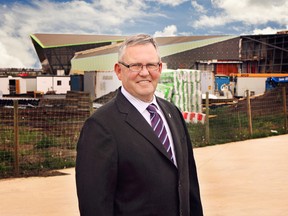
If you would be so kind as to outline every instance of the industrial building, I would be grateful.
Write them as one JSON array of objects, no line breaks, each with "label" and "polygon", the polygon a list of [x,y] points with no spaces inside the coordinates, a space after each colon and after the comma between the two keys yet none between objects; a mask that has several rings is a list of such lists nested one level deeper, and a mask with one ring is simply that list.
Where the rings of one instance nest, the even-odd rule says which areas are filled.
[{"label": "industrial building", "polygon": [[[171,37],[156,37],[156,40],[159,46],[159,51],[162,58],[162,62],[170,69],[200,69],[205,68],[205,70],[212,71],[214,70],[210,62],[215,61],[222,60],[230,64],[235,62],[239,64],[239,36],[173,36]],[[117,54],[119,43],[105,47],[97,48],[76,53],[71,62],[72,65],[71,70],[72,73],[82,73],[85,71],[110,71],[114,69],[114,64],[119,59]],[[233,72],[239,71],[236,66],[236,70],[230,72]],[[211,67],[206,68],[208,64]]]},{"label": "industrial building", "polygon": [[41,63],[43,71],[43,73],[47,74],[60,75],[69,75],[71,67],[71,60],[76,52],[93,48],[110,45],[111,44],[122,42],[125,37],[124,36],[92,35],[85,35],[63,34],[31,34],[30,36],[36,52]]},{"label": "industrial building", "polygon": [[[156,37],[164,68],[175,70],[182,69],[199,70],[203,73],[202,91],[208,91],[215,94],[221,92],[223,87],[229,86],[229,90],[236,96],[242,97],[246,95],[243,89],[250,89],[252,94],[257,94],[266,90],[266,79],[270,76],[287,76],[288,72],[288,31],[283,31],[276,34],[264,35],[243,35],[239,36],[225,35],[183,36]],[[31,38],[45,74],[56,75],[71,75],[71,90],[77,90],[89,92],[93,98],[97,98],[116,88],[120,85],[119,81],[113,72],[114,68],[114,64],[118,61],[118,49],[126,36],[96,35],[42,34],[32,34]],[[253,74],[260,75],[264,78],[253,79],[249,78]],[[223,78],[227,79],[227,83],[222,84]],[[248,79],[252,82],[245,81],[241,84],[243,79]],[[255,83],[262,86],[256,89]],[[236,77],[240,75],[242,76],[248,74],[248,77]]]},{"label": "industrial building", "polygon": [[[208,36],[183,36],[157,37],[156,39],[159,45],[160,53],[167,68],[176,69],[195,69],[205,71],[210,71],[216,74],[221,74],[228,75],[232,73],[288,73],[288,33],[285,31],[269,35],[253,35],[231,36],[222,35]],[[111,71],[117,59],[117,52],[119,44],[125,39],[125,36],[99,35],[45,34],[34,34],[30,36],[42,66],[44,73],[57,75],[82,74],[86,71]]]},{"label": "industrial building", "polygon": [[288,73],[288,31],[283,31],[276,34],[270,35],[258,35],[242,36],[240,37],[239,50],[240,55],[239,60],[243,62],[242,65],[242,69],[243,73]]}]

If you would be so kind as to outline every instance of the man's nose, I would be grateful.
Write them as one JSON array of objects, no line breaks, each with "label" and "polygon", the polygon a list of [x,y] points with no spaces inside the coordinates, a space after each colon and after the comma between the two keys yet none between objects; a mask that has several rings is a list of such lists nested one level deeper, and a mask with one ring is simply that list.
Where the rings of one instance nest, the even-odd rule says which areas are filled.
[{"label": "man's nose", "polygon": [[141,71],[140,70],[139,75],[146,76],[144,75],[149,75],[150,73],[147,68],[146,65],[143,65]]}]

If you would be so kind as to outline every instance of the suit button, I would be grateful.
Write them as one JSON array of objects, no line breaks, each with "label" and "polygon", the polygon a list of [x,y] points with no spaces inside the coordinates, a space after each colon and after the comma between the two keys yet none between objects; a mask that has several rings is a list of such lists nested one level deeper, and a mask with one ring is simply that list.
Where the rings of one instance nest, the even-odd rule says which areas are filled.
[{"label": "suit button", "polygon": [[184,215],[183,214],[182,208],[180,211],[180,216]]}]

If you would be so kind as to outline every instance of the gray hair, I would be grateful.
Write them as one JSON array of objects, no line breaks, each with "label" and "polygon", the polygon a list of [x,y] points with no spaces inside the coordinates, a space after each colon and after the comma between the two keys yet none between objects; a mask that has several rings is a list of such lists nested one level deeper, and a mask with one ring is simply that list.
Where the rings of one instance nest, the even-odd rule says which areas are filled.
[{"label": "gray hair", "polygon": [[126,38],[124,42],[121,45],[118,52],[118,61],[121,61],[125,52],[127,47],[129,47],[137,45],[142,45],[151,43],[155,48],[157,52],[159,59],[160,60],[161,60],[160,53],[159,55],[158,45],[154,38],[151,36],[147,34],[137,34],[139,35],[134,35]]}]

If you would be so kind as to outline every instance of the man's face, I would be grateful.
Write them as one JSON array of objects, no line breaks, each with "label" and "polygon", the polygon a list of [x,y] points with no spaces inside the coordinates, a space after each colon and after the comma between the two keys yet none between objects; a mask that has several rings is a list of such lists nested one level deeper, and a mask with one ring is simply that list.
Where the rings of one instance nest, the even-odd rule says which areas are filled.
[{"label": "man's face", "polygon": [[[153,98],[154,93],[156,89],[161,74],[162,68],[162,63],[160,63],[159,70],[153,71],[148,71],[146,67],[144,66],[140,72],[133,72],[128,68],[121,64],[117,63],[114,68],[119,80],[122,80],[122,85],[130,94],[139,99],[146,102],[150,102]],[[151,63],[158,63],[159,59],[155,47],[151,44],[145,44],[143,45],[139,45],[128,47],[127,46],[126,51],[123,57],[122,62],[128,65],[139,63],[144,65]]]}]

